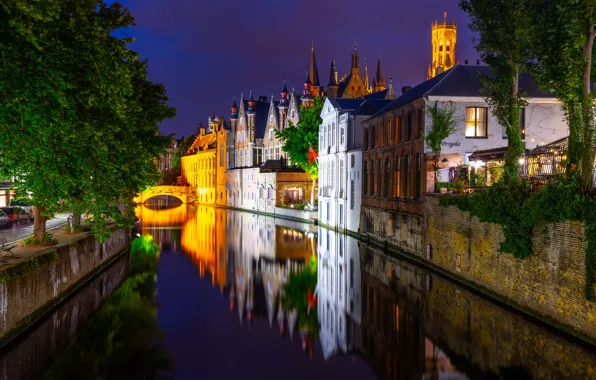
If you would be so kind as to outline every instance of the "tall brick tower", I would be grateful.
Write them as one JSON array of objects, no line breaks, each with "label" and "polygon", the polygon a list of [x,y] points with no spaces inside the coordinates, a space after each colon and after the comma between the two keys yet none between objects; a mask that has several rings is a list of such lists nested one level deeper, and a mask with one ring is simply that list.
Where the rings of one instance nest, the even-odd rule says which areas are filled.
[{"label": "tall brick tower", "polygon": [[443,22],[435,21],[432,24],[432,34],[431,38],[432,48],[432,60],[428,68],[427,79],[429,79],[452,67],[456,64],[456,40],[457,28],[455,22],[447,24],[447,14],[445,11]]}]

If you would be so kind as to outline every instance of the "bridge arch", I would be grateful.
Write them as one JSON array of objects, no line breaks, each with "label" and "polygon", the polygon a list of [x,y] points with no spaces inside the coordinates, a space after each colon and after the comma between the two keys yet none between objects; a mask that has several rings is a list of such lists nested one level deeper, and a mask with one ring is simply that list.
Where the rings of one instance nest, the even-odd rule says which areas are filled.
[{"label": "bridge arch", "polygon": [[188,186],[154,186],[149,189],[140,193],[135,199],[136,204],[143,204],[151,198],[158,196],[169,196],[174,197],[178,199],[183,203],[194,203],[193,189]]}]

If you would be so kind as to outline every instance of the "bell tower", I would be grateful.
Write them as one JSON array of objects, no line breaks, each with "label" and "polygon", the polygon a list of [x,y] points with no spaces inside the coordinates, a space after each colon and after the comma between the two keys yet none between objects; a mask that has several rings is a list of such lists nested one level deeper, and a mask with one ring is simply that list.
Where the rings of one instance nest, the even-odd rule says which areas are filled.
[{"label": "bell tower", "polygon": [[432,46],[432,60],[428,68],[427,79],[429,79],[453,67],[456,63],[456,41],[457,27],[455,22],[447,23],[447,14],[445,11],[443,22],[434,21],[431,28],[432,32],[431,40]]}]

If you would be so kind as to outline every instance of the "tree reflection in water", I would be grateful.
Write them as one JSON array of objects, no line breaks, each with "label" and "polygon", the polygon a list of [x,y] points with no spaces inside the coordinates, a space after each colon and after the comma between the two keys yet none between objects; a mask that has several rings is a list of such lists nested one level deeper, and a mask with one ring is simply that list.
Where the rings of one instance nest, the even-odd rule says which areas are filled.
[{"label": "tree reflection in water", "polygon": [[45,379],[120,379],[169,378],[167,374],[171,368],[170,359],[163,346],[163,337],[157,325],[157,309],[153,302],[155,291],[156,271],[159,260],[159,248],[150,235],[145,235],[134,240],[131,249],[131,275],[102,307],[49,370],[45,374]]}]

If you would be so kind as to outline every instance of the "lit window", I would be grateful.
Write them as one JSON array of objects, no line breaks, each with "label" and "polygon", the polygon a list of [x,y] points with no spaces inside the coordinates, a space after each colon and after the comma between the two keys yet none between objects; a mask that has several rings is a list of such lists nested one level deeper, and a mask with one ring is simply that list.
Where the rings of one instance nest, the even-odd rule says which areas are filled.
[{"label": "lit window", "polygon": [[488,112],[486,107],[467,107],[466,110],[466,117],[465,136],[469,138],[487,138],[487,120]]}]

